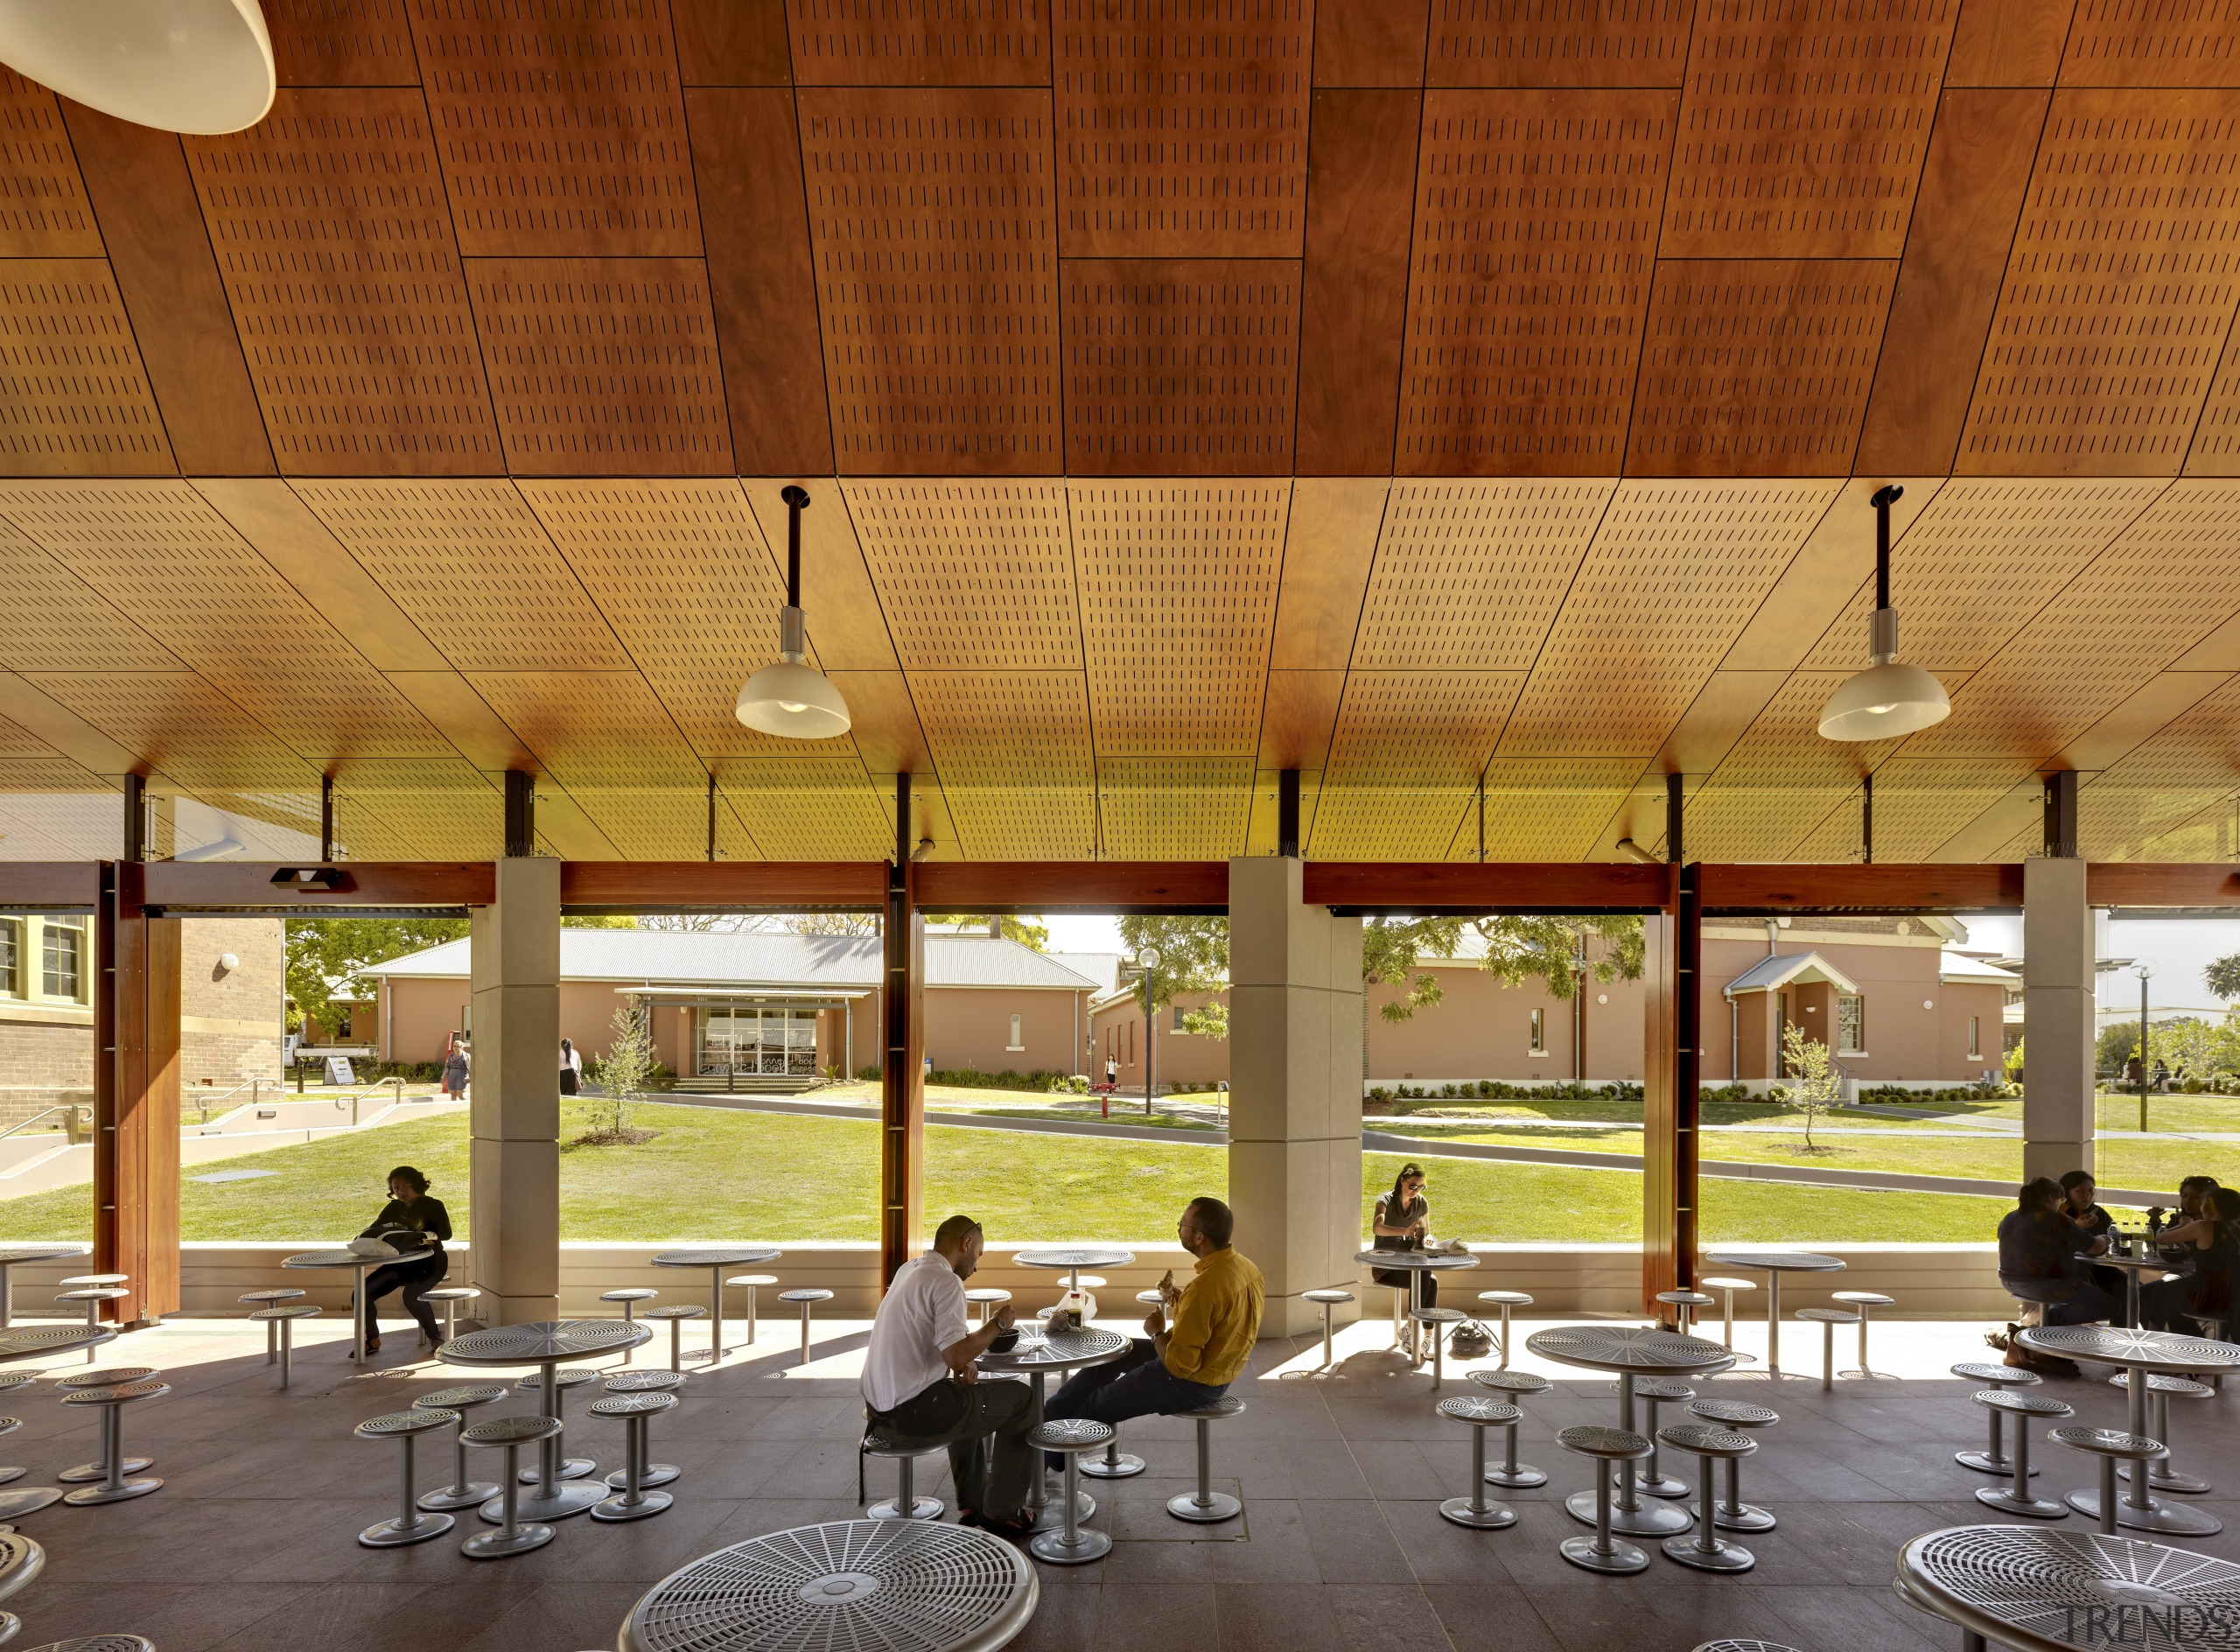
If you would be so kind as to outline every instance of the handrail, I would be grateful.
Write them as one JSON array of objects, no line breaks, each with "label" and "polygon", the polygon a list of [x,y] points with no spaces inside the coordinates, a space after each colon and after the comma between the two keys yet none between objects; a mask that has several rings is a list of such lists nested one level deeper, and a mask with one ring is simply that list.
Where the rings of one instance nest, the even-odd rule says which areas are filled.
[{"label": "handrail", "polygon": [[347,1102],[352,1110],[352,1124],[354,1128],[360,1122],[359,1105],[364,1097],[385,1086],[395,1086],[395,1102],[401,1105],[403,1099],[403,1081],[401,1075],[392,1074],[377,1081],[346,1097],[339,1096],[332,1098],[338,1110]]},{"label": "handrail", "polygon": [[27,1130],[50,1116],[59,1114],[67,1116],[75,1113],[80,1103],[64,1103],[51,1106],[0,1131],[0,1139]]},{"label": "handrail", "polygon": [[284,1091],[284,1080],[254,1078],[237,1084],[226,1092],[205,1096],[196,1091],[192,1099],[200,1113],[200,1124],[207,1124],[212,1106],[228,1100],[246,1088],[251,1092],[250,1105],[255,1106],[260,1102],[262,1087],[268,1082],[273,1084],[277,1091]]}]

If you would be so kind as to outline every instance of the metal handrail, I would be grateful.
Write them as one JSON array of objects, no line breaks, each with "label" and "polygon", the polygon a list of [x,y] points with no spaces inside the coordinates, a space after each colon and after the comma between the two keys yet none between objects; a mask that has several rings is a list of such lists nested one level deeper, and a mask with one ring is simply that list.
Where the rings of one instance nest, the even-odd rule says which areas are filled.
[{"label": "metal handrail", "polygon": [[385,1086],[395,1086],[395,1102],[401,1106],[403,1097],[403,1081],[401,1075],[392,1074],[377,1081],[346,1097],[339,1096],[332,1098],[338,1110],[347,1102],[352,1110],[352,1124],[354,1128],[360,1123],[359,1106],[363,1098]]},{"label": "metal handrail", "polygon": [[199,1124],[207,1124],[212,1106],[229,1100],[245,1089],[251,1093],[251,1106],[256,1106],[261,1098],[262,1087],[268,1082],[273,1084],[276,1091],[284,1091],[284,1080],[255,1078],[237,1084],[228,1091],[206,1096],[198,1092],[193,1095],[192,1101],[200,1111]]},{"label": "metal handrail", "polygon": [[65,1103],[50,1106],[0,1131],[0,1139],[27,1130],[52,1115],[63,1115],[66,1120],[79,1110],[80,1103]]}]

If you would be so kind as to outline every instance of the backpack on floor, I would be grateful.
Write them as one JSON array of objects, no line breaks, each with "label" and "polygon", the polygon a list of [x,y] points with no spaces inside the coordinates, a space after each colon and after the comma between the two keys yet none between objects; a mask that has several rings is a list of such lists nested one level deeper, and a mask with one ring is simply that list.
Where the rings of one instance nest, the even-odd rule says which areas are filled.
[{"label": "backpack on floor", "polygon": [[1448,1353],[1457,1359],[1472,1360],[1488,1357],[1493,1351],[1494,1344],[1493,1335],[1488,1327],[1478,1320],[1471,1320],[1455,1325],[1449,1333],[1446,1346]]}]

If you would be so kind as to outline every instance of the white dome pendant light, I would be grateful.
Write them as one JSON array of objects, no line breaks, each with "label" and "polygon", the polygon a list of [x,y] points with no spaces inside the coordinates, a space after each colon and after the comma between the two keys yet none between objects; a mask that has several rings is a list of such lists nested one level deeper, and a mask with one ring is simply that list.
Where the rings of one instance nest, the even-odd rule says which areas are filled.
[{"label": "white dome pendant light", "polygon": [[123,120],[167,131],[211,136],[242,130],[262,120],[275,99],[277,69],[259,0],[0,0],[0,59],[11,69],[69,98]]},{"label": "white dome pendant light", "polygon": [[775,737],[800,739],[826,739],[848,732],[852,720],[844,696],[826,677],[807,664],[805,615],[800,605],[801,514],[811,502],[805,488],[789,484],[780,495],[789,508],[788,578],[788,603],[781,613],[780,663],[763,668],[748,679],[737,697],[736,716],[744,725]]},{"label": "white dome pendant light", "polygon": [[1837,741],[1866,741],[1897,737],[1932,726],[1950,715],[1950,702],[1940,682],[1926,669],[1897,662],[1897,616],[1890,599],[1889,507],[1902,495],[1902,487],[1892,483],[1879,489],[1870,499],[1877,512],[1877,606],[1871,622],[1871,667],[1847,680],[1829,700],[1817,726],[1820,736]]}]

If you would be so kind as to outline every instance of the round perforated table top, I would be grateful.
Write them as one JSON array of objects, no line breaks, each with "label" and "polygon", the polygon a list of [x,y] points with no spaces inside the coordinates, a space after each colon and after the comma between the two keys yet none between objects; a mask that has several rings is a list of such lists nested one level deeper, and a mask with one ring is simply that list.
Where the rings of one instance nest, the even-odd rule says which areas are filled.
[{"label": "round perforated table top", "polygon": [[91,1247],[77,1243],[50,1243],[21,1245],[0,1246],[0,1266],[86,1255]]},{"label": "round perforated table top", "polygon": [[993,1369],[1057,1369],[1099,1363],[1115,1358],[1128,1348],[1129,1338],[1094,1326],[1042,1333],[1023,1333],[1018,1343],[1009,1351],[999,1353],[991,1349],[980,1356],[980,1363]]},{"label": "round perforated table top", "polygon": [[2066,1652],[2069,1648],[2121,1645],[2145,1652],[2190,1652],[2190,1648],[2229,1648],[2240,1612],[2240,1565],[2214,1557],[2125,1536],[2002,1524],[1950,1527],[1918,1536],[1900,1550],[1896,1584],[1905,1597],[1968,1630],[2026,1652]]},{"label": "round perforated table top", "polygon": [[986,1532],[928,1522],[853,1520],[774,1532],[704,1556],[656,1584],[631,1611],[619,1638],[622,1652],[992,1652],[1014,1638],[1033,1614],[1039,1588],[1031,1563],[1020,1550]]},{"label": "round perforated table top", "polygon": [[1438,1250],[1390,1250],[1371,1249],[1356,1253],[1356,1261],[1377,1268],[1430,1270],[1480,1266],[1480,1259],[1472,1253],[1452,1253]]},{"label": "round perforated table top", "polygon": [[1722,1250],[1708,1254],[1705,1260],[1715,1264],[1768,1271],[1843,1271],[1848,1265],[1841,1259],[1817,1253],[1748,1250]]},{"label": "round perforated table top", "polygon": [[780,1249],[765,1245],[744,1245],[729,1247],[697,1247],[680,1249],[657,1253],[651,1259],[653,1265],[667,1267],[727,1267],[749,1265],[780,1259],[783,1254]]},{"label": "round perforated table top", "polygon": [[1734,1362],[1733,1352],[1717,1341],[1650,1327],[1591,1324],[1547,1328],[1528,1336],[1526,1346],[1533,1354],[1558,1362],[1593,1369],[1656,1376],[1676,1376],[1725,1368]]},{"label": "round perforated table top", "polygon": [[2016,1334],[2027,1348],[2074,1360],[2087,1360],[2150,1371],[2240,1371],[2240,1346],[2171,1334],[2097,1326],[2026,1326]]},{"label": "round perforated table top", "polygon": [[423,1260],[432,1255],[432,1251],[425,1249],[406,1252],[386,1252],[375,1255],[364,1255],[345,1249],[302,1253],[284,1258],[282,1266],[288,1268],[372,1268],[398,1263]]},{"label": "round perforated table top", "polygon": [[31,1358],[94,1346],[115,1340],[117,1332],[108,1326],[38,1325],[0,1329],[0,1362]]},{"label": "round perforated table top", "polygon": [[43,1569],[46,1558],[44,1548],[35,1541],[18,1533],[0,1534],[0,1600],[10,1596],[36,1578]]},{"label": "round perforated table top", "polygon": [[650,1340],[654,1332],[642,1323],[607,1320],[530,1322],[492,1327],[463,1334],[444,1344],[438,1355],[445,1362],[471,1365],[542,1364],[597,1356],[635,1348]]},{"label": "round perforated table top", "polygon": [[73,1638],[35,1648],[24,1648],[23,1652],[153,1652],[153,1644],[144,1637],[127,1634],[118,1634]]},{"label": "round perforated table top", "polygon": [[1028,1247],[1015,1252],[1014,1260],[1018,1265],[1043,1269],[1071,1270],[1130,1265],[1136,1260],[1133,1253],[1126,1249],[1109,1246],[1073,1246],[1066,1247]]}]

